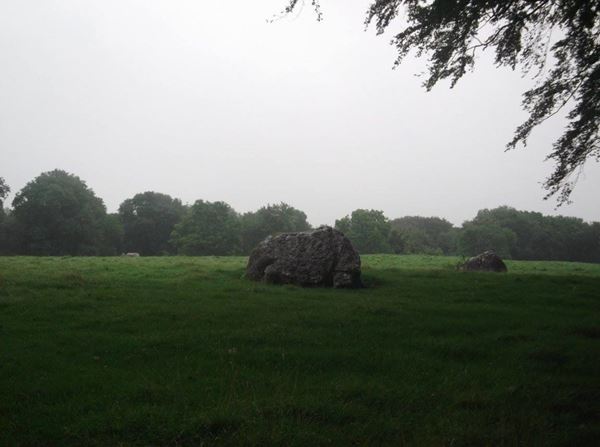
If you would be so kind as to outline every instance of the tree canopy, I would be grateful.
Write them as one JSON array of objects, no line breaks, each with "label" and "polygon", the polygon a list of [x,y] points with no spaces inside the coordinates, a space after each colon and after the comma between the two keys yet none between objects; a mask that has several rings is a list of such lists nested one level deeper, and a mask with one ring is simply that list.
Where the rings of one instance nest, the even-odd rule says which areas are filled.
[{"label": "tree canopy", "polygon": [[257,211],[245,213],[241,217],[241,227],[242,253],[249,254],[254,247],[268,236],[286,232],[293,232],[310,230],[310,226],[305,213],[285,203],[264,206]]},{"label": "tree canopy", "polygon": [[[391,42],[398,50],[396,65],[400,64],[409,53],[428,58],[428,72],[423,86],[430,91],[440,80],[449,79],[452,87],[468,71],[473,69],[478,53],[485,50],[495,51],[495,65],[521,69],[538,80],[536,85],[524,93],[522,106],[530,115],[516,130],[513,138],[506,146],[511,150],[521,143],[525,145],[534,128],[556,114],[565,106],[570,108],[567,117],[568,123],[562,135],[554,144],[547,158],[555,162],[554,172],[545,180],[546,198],[558,194],[558,204],[568,202],[579,173],[587,159],[600,160],[600,3],[595,0],[373,0],[366,14],[365,25],[374,24],[379,35],[389,28],[399,26]],[[284,12],[292,12],[303,0],[289,0]],[[321,15],[319,0],[311,0],[320,21]]]},{"label": "tree canopy", "polygon": [[452,224],[447,220],[436,217],[406,216],[404,217],[395,219],[390,222],[392,230],[390,237],[390,243],[394,252],[400,253],[451,254],[454,249],[455,230]]},{"label": "tree canopy", "polygon": [[511,250],[515,244],[517,237],[515,233],[511,230],[494,223],[481,224],[465,223],[459,236],[458,241],[458,251],[464,256],[475,256],[485,251],[492,250],[496,252],[501,258],[512,258]]},{"label": "tree canopy", "polygon": [[600,261],[600,227],[597,223],[589,224],[578,218],[561,216],[545,216],[540,213],[516,210],[510,207],[503,206],[497,208],[480,210],[474,219],[464,223],[459,238],[459,251],[463,254],[471,255],[492,248],[504,256],[524,260],[560,260],[594,262]]},{"label": "tree canopy", "polygon": [[104,237],[103,229],[106,223],[106,210],[103,202],[79,177],[60,170],[43,173],[25,186],[16,196],[13,201],[13,212],[18,228],[18,235],[22,242],[21,249],[25,254],[46,255],[87,255],[102,254]]},{"label": "tree canopy", "polygon": [[212,202],[197,200],[189,209],[180,223],[176,224],[172,234],[171,241],[179,254],[190,255],[215,255],[219,256],[239,254],[240,237],[239,226],[239,217],[233,208],[224,202]]},{"label": "tree canopy", "polygon": [[351,241],[354,246],[361,254],[376,253],[390,253],[392,250],[389,241],[391,227],[389,221],[382,211],[374,210],[357,209],[351,213],[351,215],[335,221],[335,228],[343,232]]},{"label": "tree canopy", "polygon": [[184,207],[179,199],[174,199],[168,195],[151,191],[137,194],[133,197],[124,201],[119,208],[119,216],[123,226],[123,242],[125,250],[129,252],[138,252],[143,255],[159,255],[170,251],[169,240],[174,227],[181,219],[184,212]]},{"label": "tree canopy", "polygon": [[[246,255],[267,236],[310,229],[305,212],[284,203],[269,205],[241,215],[226,203],[197,200],[192,206],[182,205],[180,200],[158,192],[146,192],[135,195],[121,204],[119,213],[107,214],[103,202],[79,177],[58,170],[42,174],[27,184],[15,197],[12,208],[7,208],[0,215],[0,255],[117,255],[125,250],[139,252],[143,255]],[[360,253],[434,254],[473,256],[491,248],[503,257],[522,260],[555,260],[589,262],[600,262],[600,222],[589,223],[574,217],[554,216],[502,206],[497,208],[480,210],[474,218],[457,227],[441,217],[403,216],[390,221],[381,210],[358,209],[335,222],[335,227],[345,233]]]}]

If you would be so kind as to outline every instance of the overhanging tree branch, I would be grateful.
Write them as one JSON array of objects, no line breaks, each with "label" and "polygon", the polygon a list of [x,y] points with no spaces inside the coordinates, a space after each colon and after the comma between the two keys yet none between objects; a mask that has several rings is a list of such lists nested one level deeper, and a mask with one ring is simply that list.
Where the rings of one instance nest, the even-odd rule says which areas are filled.
[{"label": "overhanging tree branch", "polygon": [[[401,64],[405,57],[412,52],[418,57],[427,56],[429,61],[428,74],[423,86],[430,91],[440,80],[449,79],[453,87],[475,63],[476,52],[493,49],[497,66],[521,67],[525,73],[537,67],[535,78],[542,78],[540,84],[524,93],[522,105],[529,114],[528,120],[516,128],[514,138],[506,145],[509,150],[521,143],[525,144],[533,129],[566,107],[571,107],[563,135],[554,143],[552,152],[546,158],[555,162],[554,172],[546,180],[544,186],[548,193],[545,198],[557,195],[558,205],[568,202],[580,171],[588,159],[600,160],[599,126],[600,122],[600,4],[595,0],[373,0],[366,13],[365,27],[374,24],[377,34],[382,34],[392,26],[401,13],[406,23],[391,41],[398,53],[394,66]],[[285,13],[293,11],[303,0],[289,0]],[[319,0],[312,0],[318,19],[322,17]],[[550,36],[556,31],[563,37],[552,46]],[[549,53],[551,69],[546,71]]]}]

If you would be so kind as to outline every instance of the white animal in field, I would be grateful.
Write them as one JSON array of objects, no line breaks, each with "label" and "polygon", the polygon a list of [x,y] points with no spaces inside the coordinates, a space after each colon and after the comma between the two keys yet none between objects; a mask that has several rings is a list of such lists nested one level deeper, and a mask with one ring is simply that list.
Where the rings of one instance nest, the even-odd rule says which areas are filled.
[{"label": "white animal in field", "polygon": [[140,254],[135,252],[130,252],[128,253],[124,253],[120,256],[133,257],[140,257]]}]

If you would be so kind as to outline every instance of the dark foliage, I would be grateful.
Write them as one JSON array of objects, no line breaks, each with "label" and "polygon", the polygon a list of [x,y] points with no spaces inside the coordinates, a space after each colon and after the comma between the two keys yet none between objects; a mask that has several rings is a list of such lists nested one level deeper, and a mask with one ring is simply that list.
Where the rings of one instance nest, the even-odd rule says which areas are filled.
[{"label": "dark foliage", "polygon": [[53,170],[42,174],[28,184],[18,193],[13,201],[13,207],[19,251],[24,254],[43,255],[93,255],[104,254],[104,225],[106,225],[106,211],[103,201],[78,177],[60,170]]},{"label": "dark foliage", "polygon": [[107,215],[103,222],[102,229],[103,236],[101,242],[103,247],[102,254],[112,256],[121,254],[125,250],[124,245],[124,230],[118,213],[112,213]]},{"label": "dark foliage", "polygon": [[288,232],[292,232],[305,231],[311,228],[305,213],[290,206],[284,203],[273,205],[268,205],[254,212],[248,212],[241,216],[241,233],[242,253],[248,254],[263,240],[268,236]]},{"label": "dark foliage", "polygon": [[463,226],[460,233],[458,241],[458,250],[460,254],[467,256],[474,256],[486,251],[492,250],[502,257],[508,259],[512,258],[512,250],[516,242],[517,237],[513,231],[507,228],[504,228],[496,223],[476,224],[466,222]]},{"label": "dark foliage", "polygon": [[464,223],[459,239],[459,251],[465,255],[474,255],[488,249],[494,249],[499,255],[515,259],[530,260],[558,260],[592,262],[600,262],[600,223],[589,224],[578,218],[559,216],[545,216],[540,213],[523,211],[508,207],[498,207],[500,208],[480,210],[474,220]]},{"label": "dark foliage", "polygon": [[389,221],[382,211],[374,210],[356,209],[351,215],[335,221],[335,228],[345,234],[350,240],[357,251],[362,254],[369,253],[391,253],[392,249],[389,242],[391,227]]},{"label": "dark foliage", "polygon": [[131,198],[126,200],[119,206],[119,217],[123,226],[123,243],[125,251],[132,252],[138,252],[143,255],[159,255],[171,252],[169,240],[174,227],[182,218],[184,211],[184,207],[179,199],[174,199],[168,195],[150,191],[138,194]]},{"label": "dark foliage", "polygon": [[[428,91],[441,80],[449,79],[452,87],[469,70],[473,69],[478,51],[494,50],[496,64],[514,69],[518,67],[539,80],[535,87],[524,93],[523,106],[530,117],[517,128],[513,140],[506,145],[510,150],[520,143],[525,144],[533,129],[566,106],[571,107],[567,117],[569,121],[564,133],[555,143],[548,157],[556,163],[555,171],[545,181],[548,197],[558,193],[558,204],[568,201],[579,171],[588,159],[600,160],[600,4],[595,0],[434,0],[425,2],[421,0],[373,0],[367,12],[366,25],[374,23],[379,34],[384,33],[393,23],[403,27],[393,38],[392,43],[398,49],[397,66],[411,52],[429,58],[428,75],[423,85]],[[290,12],[303,2],[291,0],[285,12]],[[313,2],[320,20],[321,16],[318,2]],[[402,21],[394,21],[401,16]]]},{"label": "dark foliage", "polygon": [[389,241],[395,253],[412,254],[453,254],[455,247],[456,230],[451,223],[444,219],[436,217],[406,216],[401,218],[395,219],[390,222],[392,230]]},{"label": "dark foliage", "polygon": [[10,210],[6,211],[2,210],[0,213],[0,255],[13,255],[19,253],[19,247],[18,242],[23,239],[19,237],[18,227],[14,215]]},{"label": "dark foliage", "polygon": [[191,255],[216,255],[220,256],[238,254],[240,249],[240,228],[239,215],[226,202],[210,202],[199,200],[192,205],[184,216],[181,222],[176,225],[172,234],[171,241],[178,254]]},{"label": "dark foliage", "polygon": [[[143,255],[181,254],[186,255],[247,255],[266,236],[311,229],[305,213],[286,204],[269,205],[241,216],[226,203],[197,200],[192,206],[183,206],[180,201],[163,194],[148,192],[138,194],[122,203],[118,214],[106,214],[103,202],[76,176],[57,170],[41,174],[18,193],[13,202],[14,209],[7,209],[0,213],[0,255],[116,255],[126,251],[139,252]],[[405,216],[390,221],[382,211],[359,209],[336,221],[335,226],[347,236],[359,253],[382,253],[474,256],[491,249],[503,258],[523,260],[551,260],[600,262],[600,222],[588,223],[579,218],[544,215],[503,206],[479,211],[474,219],[457,228],[446,220],[438,217]]]}]

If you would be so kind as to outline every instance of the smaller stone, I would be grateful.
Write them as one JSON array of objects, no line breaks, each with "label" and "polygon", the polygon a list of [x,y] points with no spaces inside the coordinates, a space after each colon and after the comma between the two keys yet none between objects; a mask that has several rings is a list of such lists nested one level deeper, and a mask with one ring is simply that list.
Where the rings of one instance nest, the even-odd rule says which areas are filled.
[{"label": "smaller stone", "polygon": [[507,272],[507,267],[501,258],[493,251],[485,251],[485,252],[477,256],[470,258],[459,267],[460,270],[469,271],[503,272]]}]

